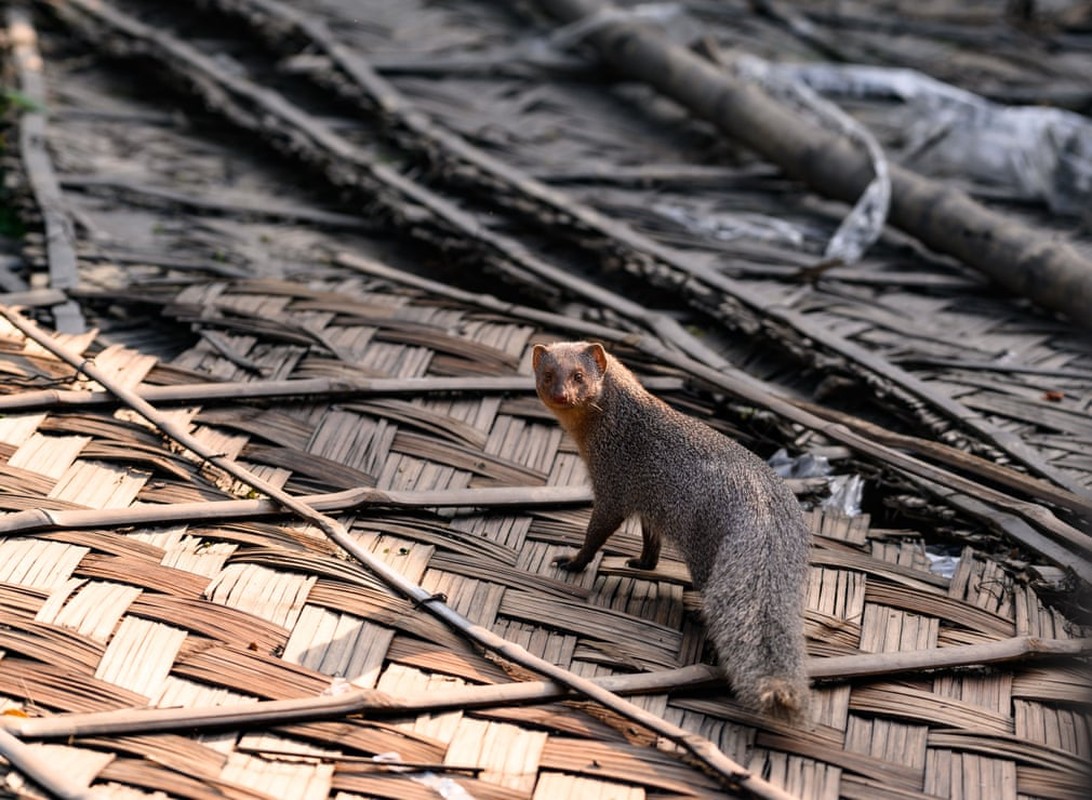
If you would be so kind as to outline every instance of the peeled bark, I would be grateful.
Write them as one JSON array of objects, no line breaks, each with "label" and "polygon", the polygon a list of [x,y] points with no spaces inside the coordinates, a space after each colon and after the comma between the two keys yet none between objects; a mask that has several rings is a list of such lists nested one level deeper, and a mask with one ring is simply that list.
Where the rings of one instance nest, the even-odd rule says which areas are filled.
[{"label": "peeled bark", "polygon": [[[605,62],[625,76],[648,84],[775,164],[822,195],[847,202],[855,201],[872,177],[868,154],[853,147],[845,138],[817,126],[769,97],[760,88],[739,80],[685,48],[671,42],[657,30],[633,19],[602,15],[609,5],[592,0],[537,0],[542,8],[567,24],[600,12],[602,21],[586,37]],[[1075,323],[1092,328],[1092,262],[1070,245],[1031,228],[1017,220],[989,210],[958,189],[891,164],[892,198],[888,222],[937,252],[950,255],[991,278],[1013,294],[1028,298],[1043,308],[1063,312]]]}]

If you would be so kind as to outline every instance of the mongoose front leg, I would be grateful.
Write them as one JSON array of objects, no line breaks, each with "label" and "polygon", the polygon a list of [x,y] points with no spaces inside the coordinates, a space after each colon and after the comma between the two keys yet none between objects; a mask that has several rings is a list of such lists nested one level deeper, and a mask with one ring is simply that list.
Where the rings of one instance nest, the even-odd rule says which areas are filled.
[{"label": "mongoose front leg", "polygon": [[610,508],[605,504],[597,502],[593,508],[583,546],[573,556],[560,556],[554,559],[554,564],[564,570],[575,572],[582,571],[590,562],[596,553],[624,521],[625,515]]},{"label": "mongoose front leg", "polygon": [[631,568],[646,570],[653,570],[658,563],[661,547],[661,538],[658,531],[653,528],[650,521],[646,517],[641,517],[641,524],[643,547],[639,558],[629,559],[627,563]]}]

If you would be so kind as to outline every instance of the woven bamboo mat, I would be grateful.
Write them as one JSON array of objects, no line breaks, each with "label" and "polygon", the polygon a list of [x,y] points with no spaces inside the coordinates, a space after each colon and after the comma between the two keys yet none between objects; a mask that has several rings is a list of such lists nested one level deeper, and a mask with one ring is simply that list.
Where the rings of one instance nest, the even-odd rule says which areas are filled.
[{"label": "woven bamboo mat", "polygon": [[[500,684],[530,677],[481,654],[422,610],[393,594],[312,528],[284,517],[58,529],[0,538],[0,707],[11,719],[113,709],[209,707],[248,701],[313,698],[347,683],[416,701],[460,687]],[[34,744],[64,774],[94,781],[106,797],[157,793],[186,798],[437,797],[447,777],[475,798],[626,798],[722,796],[718,783],[645,732],[580,703],[500,703],[483,708],[429,711],[390,718],[368,715],[158,734],[108,734]],[[1064,662],[1020,664],[817,683],[813,729],[790,729],[749,716],[718,686],[635,697],[642,707],[712,740],[723,752],[799,798],[1074,798],[1082,796],[1089,745],[1083,674]],[[666,670],[710,659],[684,566],[671,555],[654,575],[623,565],[641,546],[636,527],[628,526],[581,576],[562,574],[549,561],[581,539],[588,508],[361,510],[339,514],[358,542],[474,622],[584,677]],[[346,278],[300,284],[270,280],[196,283],[161,298],[165,316],[216,319],[215,332],[167,363],[120,346],[97,349],[92,335],[56,337],[69,350],[83,353],[126,386],[199,386],[215,381],[529,375],[530,345],[558,337],[521,322],[367,279]],[[482,487],[583,485],[586,476],[573,447],[527,392],[472,390],[456,393],[250,401],[192,399],[169,407],[203,442],[296,495],[354,487],[417,491]],[[871,528],[867,517],[848,518],[816,511],[809,516],[815,533],[807,622],[812,657],[957,647],[1025,636],[1066,639],[1078,635],[1074,626],[986,558],[967,547],[952,579],[930,573],[921,540],[903,531]],[[247,497],[247,492],[169,442],[129,410],[95,405],[0,416],[0,504],[4,511],[126,509]],[[93,386],[6,324],[0,329],[0,366],[6,393]],[[391,752],[416,770],[402,772],[373,758]],[[26,791],[11,770],[9,791]]]}]

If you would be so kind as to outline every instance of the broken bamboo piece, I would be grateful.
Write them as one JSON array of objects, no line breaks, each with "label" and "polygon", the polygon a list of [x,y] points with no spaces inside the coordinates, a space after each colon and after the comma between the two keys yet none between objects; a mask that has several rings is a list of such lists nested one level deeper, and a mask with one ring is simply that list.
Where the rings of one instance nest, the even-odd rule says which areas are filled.
[{"label": "broken bamboo piece", "polygon": [[31,747],[9,731],[6,726],[0,725],[0,755],[24,776],[58,800],[93,800],[94,795],[87,784],[78,784],[62,771],[57,770],[54,763],[44,754]]}]

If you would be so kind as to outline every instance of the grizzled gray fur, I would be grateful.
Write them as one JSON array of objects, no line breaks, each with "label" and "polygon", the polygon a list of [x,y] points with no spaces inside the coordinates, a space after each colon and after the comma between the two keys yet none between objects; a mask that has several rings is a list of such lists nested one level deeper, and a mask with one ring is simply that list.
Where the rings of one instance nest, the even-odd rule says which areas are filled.
[{"label": "grizzled gray fur", "polygon": [[584,544],[576,554],[556,560],[563,569],[581,571],[628,516],[640,515],[644,549],[631,566],[652,570],[659,560],[661,536],[670,536],[686,559],[695,587],[702,592],[707,629],[738,700],[753,710],[802,722],[809,702],[803,622],[803,594],[807,576],[810,535],[795,497],[782,480],[756,455],[695,419],[678,412],[647,392],[626,367],[597,344],[578,342],[534,347],[533,360],[538,395],[575,440],[590,473],[595,501]]}]

